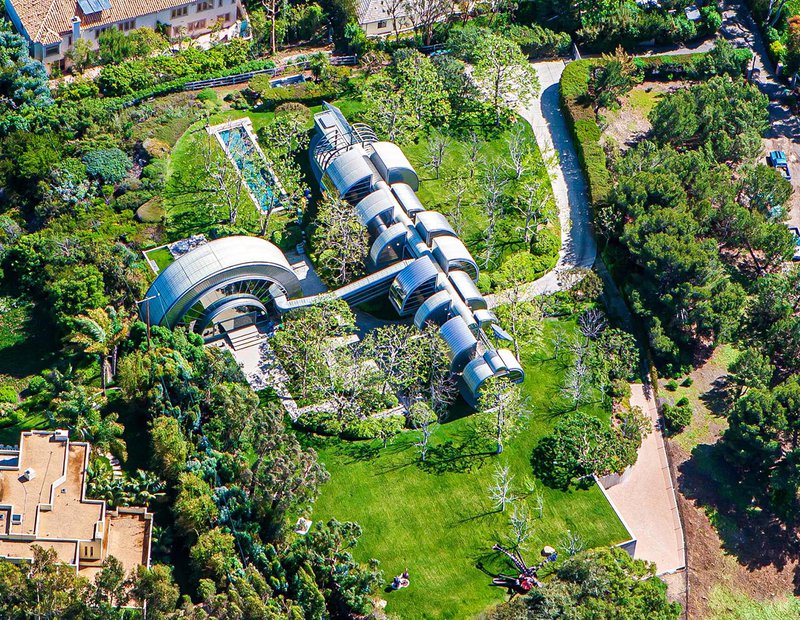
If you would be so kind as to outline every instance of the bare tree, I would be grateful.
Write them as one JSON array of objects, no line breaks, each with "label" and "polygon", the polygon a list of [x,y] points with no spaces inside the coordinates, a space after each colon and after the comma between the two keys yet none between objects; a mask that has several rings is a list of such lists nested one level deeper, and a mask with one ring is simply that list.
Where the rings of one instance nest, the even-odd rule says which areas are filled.
[{"label": "bare tree", "polygon": [[505,510],[507,504],[516,501],[518,498],[515,493],[512,485],[514,477],[511,473],[508,465],[502,465],[498,464],[495,468],[491,485],[489,489],[489,495],[494,507],[501,512]]},{"label": "bare tree", "polygon": [[482,416],[479,422],[479,430],[484,436],[489,437],[496,443],[496,454],[502,453],[506,441],[511,438],[518,428],[525,413],[525,401],[518,385],[513,384],[505,377],[489,379],[481,389],[478,405],[478,409]]},{"label": "bare tree", "polygon": [[414,25],[415,30],[422,33],[426,45],[430,45],[434,27],[436,23],[445,19],[451,15],[453,11],[453,5],[452,0],[406,0],[405,9],[412,21]]},{"label": "bare tree", "polygon": [[479,166],[479,161],[482,147],[484,143],[479,134],[472,130],[471,130],[467,137],[467,156],[470,163],[469,167],[470,179],[474,178],[475,171]]},{"label": "bare tree", "polygon": [[427,157],[426,166],[434,170],[436,179],[440,179],[440,169],[444,161],[445,153],[451,142],[447,136],[439,132],[435,132],[428,141],[427,150]]},{"label": "bare tree", "polygon": [[528,542],[534,533],[534,528],[531,516],[527,505],[523,504],[516,504],[509,519],[513,547],[518,550],[526,550]]},{"label": "bare tree", "polygon": [[589,309],[580,316],[578,321],[578,325],[581,332],[585,337],[591,340],[596,340],[608,326],[607,320],[603,312],[597,309]]},{"label": "bare tree", "polygon": [[409,421],[411,426],[419,432],[419,439],[415,444],[419,450],[422,462],[425,462],[429,447],[429,440],[439,423],[440,419],[431,407],[425,402],[420,401],[413,404],[409,410]]},{"label": "bare tree", "polygon": [[561,542],[561,546],[569,556],[573,556],[579,553],[585,549],[585,542],[580,535],[569,530],[567,530]]},{"label": "bare tree", "polygon": [[578,359],[572,367],[567,371],[561,391],[573,404],[575,411],[584,402],[589,392],[590,384],[590,371],[588,367],[582,360]]},{"label": "bare tree", "polygon": [[485,202],[486,213],[488,221],[487,227],[484,233],[486,247],[483,265],[483,269],[488,269],[493,262],[496,226],[501,210],[503,192],[507,181],[499,166],[491,165],[483,174],[481,180],[481,187]]},{"label": "bare tree", "polygon": [[[238,171],[219,146],[214,135],[208,134],[201,142],[201,149],[205,174],[211,185],[209,192],[222,199],[227,210],[228,223],[232,225],[236,224],[244,190],[244,183]],[[233,143],[228,147],[233,158],[244,160],[250,159],[251,155],[245,152],[243,147]]]},{"label": "bare tree", "polygon": [[450,221],[457,235],[461,236],[465,222],[465,217],[463,210],[466,195],[470,187],[470,183],[468,179],[460,175],[452,179],[448,185],[450,193],[450,199],[447,204],[451,205],[447,212]]},{"label": "bare tree", "polygon": [[381,0],[381,5],[386,13],[392,21],[393,28],[396,40],[399,37],[399,25],[401,19],[405,20],[406,18],[408,0]]},{"label": "bare tree", "polygon": [[509,166],[515,179],[518,180],[522,177],[526,170],[526,160],[532,151],[531,147],[530,138],[526,133],[524,123],[517,123],[507,138],[507,145],[509,153]]}]

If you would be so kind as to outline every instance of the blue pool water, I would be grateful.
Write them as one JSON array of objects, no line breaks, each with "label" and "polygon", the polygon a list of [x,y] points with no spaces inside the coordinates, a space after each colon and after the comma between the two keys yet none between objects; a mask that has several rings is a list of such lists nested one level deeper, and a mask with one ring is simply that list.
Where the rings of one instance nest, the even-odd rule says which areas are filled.
[{"label": "blue pool water", "polygon": [[273,88],[289,85],[304,83],[307,79],[301,74],[297,74],[299,75],[294,75],[276,79],[270,81],[270,86]]},{"label": "blue pool water", "polygon": [[268,211],[274,207],[277,201],[273,188],[273,179],[271,173],[263,162],[247,132],[243,127],[236,127],[228,130],[223,130],[219,132],[220,137],[227,147],[231,157],[237,167],[241,172],[244,179],[258,203],[258,207],[263,211]]}]

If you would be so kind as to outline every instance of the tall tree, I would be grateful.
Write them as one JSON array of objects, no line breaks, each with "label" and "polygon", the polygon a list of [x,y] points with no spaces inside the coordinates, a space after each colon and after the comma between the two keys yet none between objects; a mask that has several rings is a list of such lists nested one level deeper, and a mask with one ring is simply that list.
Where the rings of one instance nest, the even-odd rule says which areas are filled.
[{"label": "tall tree", "polygon": [[490,34],[481,39],[477,52],[477,61],[474,67],[474,77],[485,94],[496,114],[496,124],[500,125],[502,118],[502,110],[506,107],[510,108],[527,105],[539,92],[539,82],[535,72],[517,44],[498,34]]},{"label": "tall tree", "polygon": [[518,385],[513,384],[506,378],[489,379],[482,387],[479,398],[478,407],[480,418],[479,427],[483,435],[493,441],[496,445],[496,454],[502,453],[505,444],[518,430],[526,411],[526,402]]},{"label": "tall tree", "polygon": [[356,216],[353,206],[342,200],[329,195],[318,206],[318,212],[312,235],[312,244],[317,250],[318,261],[331,280],[340,286],[348,283],[365,273],[369,246],[368,232]]}]

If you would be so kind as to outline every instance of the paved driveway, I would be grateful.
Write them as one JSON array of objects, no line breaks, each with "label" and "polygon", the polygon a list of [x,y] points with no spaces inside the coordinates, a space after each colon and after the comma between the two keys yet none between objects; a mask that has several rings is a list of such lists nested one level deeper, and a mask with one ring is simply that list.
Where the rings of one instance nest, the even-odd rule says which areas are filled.
[{"label": "paved driveway", "polygon": [[[596,255],[596,244],[591,230],[589,205],[586,183],[564,118],[560,111],[559,96],[559,82],[566,63],[559,61],[533,63],[541,85],[541,96],[519,112],[532,126],[538,146],[543,154],[556,152],[559,160],[551,169],[553,192],[558,212],[561,229],[562,244],[557,264],[554,270],[526,286],[522,298],[531,299],[537,295],[555,293],[560,287],[558,280],[559,273],[575,267],[590,267],[594,262]],[[490,308],[506,301],[506,295],[501,292],[487,297]]]},{"label": "paved driveway", "polygon": [[653,425],[653,430],[643,441],[638,453],[637,461],[623,481],[607,490],[607,494],[612,501],[637,540],[634,556],[655,563],[659,574],[670,573],[685,567],[685,542],[676,502],[675,493],[666,456],[663,437],[657,427],[658,415],[653,399],[646,397],[643,384],[633,384],[632,388],[631,405],[638,406],[647,414]]}]

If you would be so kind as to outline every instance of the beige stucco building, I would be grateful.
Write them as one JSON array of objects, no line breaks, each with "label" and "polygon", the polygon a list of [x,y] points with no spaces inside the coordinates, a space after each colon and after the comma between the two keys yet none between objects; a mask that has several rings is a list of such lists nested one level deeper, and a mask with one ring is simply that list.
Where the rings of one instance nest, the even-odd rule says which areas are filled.
[{"label": "beige stucco building", "polygon": [[114,28],[126,33],[139,28],[162,29],[168,37],[175,38],[185,36],[196,37],[210,32],[214,29],[226,29],[237,23],[245,14],[240,0],[6,0],[6,10],[14,26],[30,43],[32,56],[48,64],[61,63],[78,38],[85,39],[96,50],[101,33],[107,29]]},{"label": "beige stucco building", "polygon": [[109,509],[105,501],[86,498],[86,474],[91,446],[84,442],[70,442],[66,431],[29,431],[21,433],[19,449],[0,449],[0,558],[16,562],[30,561],[33,557],[33,545],[55,550],[59,561],[74,568],[81,575],[92,581],[110,556],[118,558],[128,575],[140,565],[149,566],[152,528],[152,515],[143,507]]}]

